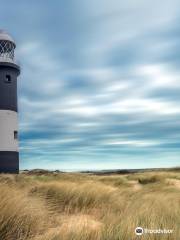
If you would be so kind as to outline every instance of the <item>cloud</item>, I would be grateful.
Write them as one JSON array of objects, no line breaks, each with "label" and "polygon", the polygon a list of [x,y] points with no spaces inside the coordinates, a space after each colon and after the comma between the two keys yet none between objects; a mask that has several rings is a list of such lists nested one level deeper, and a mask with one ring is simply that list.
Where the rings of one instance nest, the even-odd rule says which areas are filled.
[{"label": "cloud", "polygon": [[121,2],[114,0],[110,2],[106,0],[90,1],[63,2],[55,1],[50,4],[41,0],[28,2],[21,1],[17,4],[10,4],[3,0],[0,20],[3,26],[13,34],[17,42],[16,56],[21,63],[21,75],[18,81],[20,133],[21,168],[31,168],[40,167],[45,168],[76,169],[125,168],[169,166],[179,165],[179,146],[180,126],[179,122],[180,108],[180,100],[179,93],[180,87],[179,56],[179,2],[175,0],[161,1],[131,1]]}]

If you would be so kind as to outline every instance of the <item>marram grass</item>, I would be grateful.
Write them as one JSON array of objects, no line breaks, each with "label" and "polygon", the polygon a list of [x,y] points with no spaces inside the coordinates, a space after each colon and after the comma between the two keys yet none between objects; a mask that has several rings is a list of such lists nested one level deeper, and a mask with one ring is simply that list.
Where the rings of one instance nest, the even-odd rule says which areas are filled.
[{"label": "marram grass", "polygon": [[[21,174],[16,176],[12,175],[0,175],[0,239],[5,240],[130,240],[143,239],[152,240],[180,240],[180,175],[179,171],[151,172],[133,174],[119,175],[96,176],[85,174],[71,174],[65,173],[36,175]],[[137,226],[150,229],[173,229],[173,234],[145,234],[137,237],[134,231]]]}]

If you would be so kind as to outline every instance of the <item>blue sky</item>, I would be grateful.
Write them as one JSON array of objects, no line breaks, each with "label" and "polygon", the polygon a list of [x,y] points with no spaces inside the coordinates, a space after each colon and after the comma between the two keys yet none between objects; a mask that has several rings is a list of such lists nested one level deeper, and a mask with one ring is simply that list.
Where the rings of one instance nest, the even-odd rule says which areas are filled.
[{"label": "blue sky", "polygon": [[83,0],[23,1],[25,0],[11,1],[0,0],[1,7],[0,22],[0,28],[8,30],[13,36],[17,43],[16,55],[21,64],[22,72],[20,77],[18,90],[19,94],[20,162],[21,169],[30,168],[63,169],[102,169],[160,167],[179,166],[180,160],[180,29],[180,3],[176,0],[160,0],[156,1],[132,0],[120,1],[110,0]]}]

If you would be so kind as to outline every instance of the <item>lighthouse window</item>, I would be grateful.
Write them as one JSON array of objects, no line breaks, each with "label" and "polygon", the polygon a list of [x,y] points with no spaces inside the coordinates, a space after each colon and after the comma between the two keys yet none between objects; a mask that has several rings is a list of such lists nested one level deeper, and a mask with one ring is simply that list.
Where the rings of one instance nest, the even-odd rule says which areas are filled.
[{"label": "lighthouse window", "polygon": [[10,75],[6,75],[6,79],[5,82],[7,83],[11,83],[11,76]]},{"label": "lighthouse window", "polygon": [[14,131],[14,139],[18,139],[18,131]]}]

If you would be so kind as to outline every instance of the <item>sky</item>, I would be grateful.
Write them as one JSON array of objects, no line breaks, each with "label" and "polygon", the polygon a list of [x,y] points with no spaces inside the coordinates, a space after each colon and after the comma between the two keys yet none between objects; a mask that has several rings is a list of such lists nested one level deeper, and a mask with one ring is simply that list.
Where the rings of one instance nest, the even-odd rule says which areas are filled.
[{"label": "sky", "polygon": [[20,155],[20,169],[42,168],[47,169],[74,170],[86,170],[167,167],[180,166],[180,30],[179,26],[180,18],[180,2],[176,0],[128,0],[124,1],[114,0],[52,0],[10,1],[0,0],[0,28],[5,29],[13,36],[17,44],[16,57],[21,66],[21,74],[18,80]]}]

